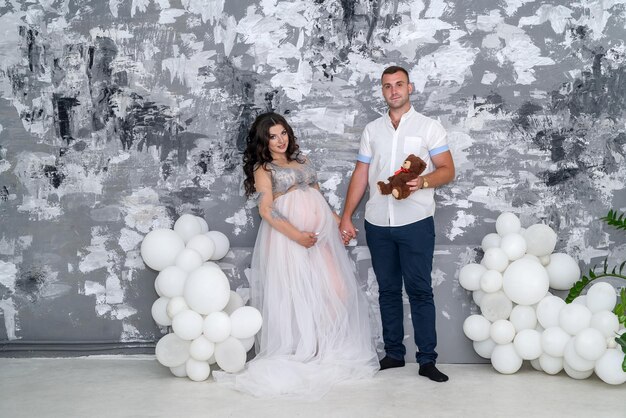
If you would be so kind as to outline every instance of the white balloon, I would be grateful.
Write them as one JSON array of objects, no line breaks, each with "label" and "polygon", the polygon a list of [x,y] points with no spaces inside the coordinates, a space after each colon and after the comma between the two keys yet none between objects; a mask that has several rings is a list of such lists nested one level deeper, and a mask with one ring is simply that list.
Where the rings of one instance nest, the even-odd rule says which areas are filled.
[{"label": "white balloon", "polygon": [[214,243],[215,247],[215,250],[212,256],[211,260],[219,260],[223,258],[228,253],[230,246],[230,242],[227,236],[221,232],[213,230],[215,231],[210,231],[205,234],[210,237]]},{"label": "white balloon", "polygon": [[546,373],[551,375],[555,375],[559,373],[563,368],[563,357],[554,357],[544,353],[539,357],[539,363],[542,370]]},{"label": "white balloon", "polygon": [[199,216],[196,216],[201,228],[201,233],[203,234],[209,231],[209,227],[208,224],[205,219]]},{"label": "white balloon", "polygon": [[568,361],[564,361],[563,364],[563,368],[567,375],[572,378],[578,380],[582,380],[586,379],[592,375],[593,373],[593,369],[586,371],[579,371],[572,368],[567,362]]},{"label": "white balloon", "polygon": [[216,344],[215,353],[215,359],[219,367],[223,370],[230,373],[235,373],[243,369],[246,359],[246,351],[241,341],[234,337],[230,337],[223,342]]},{"label": "white balloon", "polygon": [[587,306],[587,295],[579,295],[579,296],[575,298],[572,302],[574,304],[579,304],[585,306]]},{"label": "white balloon", "polygon": [[477,290],[472,292],[472,298],[474,302],[477,306],[481,306],[480,305],[485,294],[486,293],[481,290]]},{"label": "white balloon", "polygon": [[186,246],[187,249],[191,249],[197,251],[201,256],[202,260],[206,262],[211,259],[215,251],[215,245],[212,240],[208,235],[204,234],[200,234],[195,236],[190,239]]},{"label": "white balloon", "polygon": [[213,356],[215,347],[214,343],[208,340],[205,336],[202,335],[192,341],[190,347],[190,353],[191,357],[198,361],[202,361],[206,362]]},{"label": "white balloon", "polygon": [[541,340],[541,334],[537,331],[533,329],[524,329],[515,336],[514,343],[515,350],[523,360],[529,360],[538,359],[543,352]]},{"label": "white balloon", "polygon": [[575,348],[574,339],[572,338],[567,344],[564,351],[564,359],[572,369],[583,372],[585,371],[592,370],[594,367],[595,362],[584,359],[578,355]]},{"label": "white balloon", "polygon": [[514,214],[510,212],[504,212],[499,215],[496,221],[496,230],[500,236],[504,236],[510,233],[518,233],[521,227],[521,223],[518,217]]},{"label": "white balloon", "polygon": [[203,319],[201,315],[193,310],[188,309],[180,312],[173,317],[172,322],[172,328],[174,333],[183,340],[193,340],[199,337],[202,333]]},{"label": "white balloon", "polygon": [[595,372],[598,377],[606,383],[614,385],[619,385],[626,382],[626,372],[623,371],[621,366],[624,359],[624,353],[617,349],[608,349],[604,354],[595,364]]},{"label": "white balloon", "polygon": [[480,280],[482,276],[486,270],[486,268],[479,264],[471,263],[462,267],[459,273],[459,284],[465,289],[471,291],[480,290]]},{"label": "white balloon", "polygon": [[501,291],[485,294],[482,298],[480,305],[482,315],[488,320],[493,322],[499,319],[506,319],[510,316],[513,306],[512,301]]},{"label": "white balloon", "polygon": [[581,271],[576,261],[570,256],[564,253],[555,253],[550,255],[550,261],[545,267],[548,274],[551,288],[559,290],[569,290],[580,277]]},{"label": "white balloon", "polygon": [[595,361],[599,359],[603,355],[606,350],[606,339],[602,333],[594,328],[586,328],[579,332],[574,338],[574,347],[578,355],[586,360]]},{"label": "white balloon", "polygon": [[490,359],[493,351],[497,344],[490,338],[482,341],[473,341],[473,347],[476,353],[481,357],[486,359]]},{"label": "white balloon", "polygon": [[193,358],[189,358],[186,363],[186,372],[189,378],[193,381],[199,382],[204,381],[209,377],[211,372],[209,364],[205,361],[200,361]]},{"label": "white balloon", "polygon": [[524,234],[524,238],[526,239],[527,247],[527,252],[538,257],[549,255],[553,252],[557,241],[557,235],[550,227],[544,224],[536,224],[527,228]]},{"label": "white balloon", "polygon": [[539,358],[535,359],[530,361],[531,366],[536,370],[542,372],[543,370],[541,367]]},{"label": "white balloon", "polygon": [[506,253],[500,248],[490,248],[486,250],[483,258],[485,267],[490,270],[496,270],[503,273],[509,264],[509,259]]},{"label": "white balloon", "polygon": [[173,229],[183,240],[185,244],[194,236],[202,233],[203,226],[199,221],[196,216],[189,214],[182,214],[176,221]]},{"label": "white balloon", "polygon": [[568,304],[562,308],[559,314],[559,326],[565,331],[571,335],[575,335],[584,329],[589,327],[592,314],[590,310],[585,306],[577,304]]},{"label": "white balloon", "polygon": [[261,328],[263,321],[261,314],[256,308],[249,306],[244,306],[237,309],[230,315],[231,323],[231,335],[239,339],[249,338],[255,335]]},{"label": "white balloon", "polygon": [[159,297],[163,297],[164,296],[160,289],[159,289],[157,281],[155,279],[154,286],[155,290],[157,294]]},{"label": "white balloon", "polygon": [[231,335],[231,320],[228,314],[221,311],[217,311],[206,316],[203,327],[203,332],[206,338],[210,341],[217,343],[225,341]]},{"label": "white balloon", "polygon": [[184,284],[188,274],[184,270],[177,266],[173,265],[174,266],[169,266],[162,270],[157,276],[156,281],[159,288],[163,295],[169,298],[172,298],[178,296],[182,296],[183,292]]},{"label": "white balloon", "polygon": [[186,368],[186,362],[176,367],[170,367],[170,370],[173,375],[177,377],[187,377]]},{"label": "white balloon", "polygon": [[536,309],[538,322],[540,323],[543,328],[548,328],[559,325],[559,315],[562,308],[566,306],[566,304],[564,300],[556,296],[548,295],[539,302]]},{"label": "white balloon", "polygon": [[537,325],[537,318],[535,309],[530,306],[520,305],[516,305],[512,310],[509,319],[515,328],[516,331],[519,332],[526,329],[534,329]]},{"label": "white balloon", "polygon": [[524,259],[528,259],[536,262],[540,264],[541,264],[541,262],[539,258],[537,256],[530,254],[526,253],[522,258]]},{"label": "white balloon", "polygon": [[222,271],[220,265],[212,261],[208,261],[203,263],[203,266],[214,268],[218,269],[218,270]]},{"label": "white balloon", "polygon": [[200,267],[203,263],[202,256],[196,251],[192,249],[185,248],[177,256],[175,261],[175,265],[184,271],[188,273]]},{"label": "white balloon", "polygon": [[501,242],[500,247],[504,252],[507,256],[510,261],[513,261],[521,258],[525,255],[526,251],[526,242],[524,238],[518,233],[509,233],[502,238]]},{"label": "white balloon", "polygon": [[189,350],[190,342],[179,338],[179,337],[172,333],[170,333],[161,338],[158,342],[155,349],[155,354],[158,362],[167,367],[175,367],[185,363],[189,356]]},{"label": "white balloon", "polygon": [[598,330],[603,334],[605,338],[614,336],[619,328],[619,321],[617,316],[613,312],[606,310],[602,310],[604,311],[599,311],[593,314],[590,322],[590,326]]},{"label": "white balloon", "polygon": [[247,352],[254,346],[255,338],[256,337],[249,337],[251,338],[241,339],[240,340],[240,341],[244,347],[245,351]]},{"label": "white balloon", "polygon": [[513,325],[510,321],[504,319],[500,319],[491,324],[490,330],[490,336],[492,340],[498,344],[502,344],[503,345],[512,342],[515,335],[515,329]]},{"label": "white balloon", "polygon": [[589,289],[586,295],[587,297],[587,306],[592,313],[598,312],[604,310],[613,310],[617,300],[617,296],[615,288],[611,284],[604,282],[599,282],[592,285]]},{"label": "white balloon", "polygon": [[490,248],[499,247],[501,242],[501,236],[496,233],[489,233],[483,238],[481,244],[481,248],[485,251]]},{"label": "white balloon", "polygon": [[205,315],[222,310],[227,305],[230,295],[229,281],[221,270],[208,266],[201,266],[192,272],[189,276],[185,284],[184,293],[185,300],[190,307],[197,312]]},{"label": "white balloon", "polygon": [[171,318],[167,314],[167,306],[170,300],[169,298],[163,297],[159,297],[153,304],[151,309],[151,313],[153,318],[157,324],[163,326],[167,326],[171,325]]},{"label": "white balloon", "polygon": [[617,342],[616,342],[614,337],[608,337],[606,340],[606,344],[608,349],[616,348],[617,346]]},{"label": "white balloon", "polygon": [[550,262],[551,258],[551,255],[545,255],[538,257],[538,258],[542,266],[546,267]]},{"label": "white balloon", "polygon": [[560,327],[556,326],[545,329],[541,335],[541,342],[543,351],[547,354],[553,357],[561,357],[564,355],[565,347],[572,337]]},{"label": "white balloon", "polygon": [[503,289],[505,294],[514,302],[521,305],[532,305],[540,301],[547,294],[549,287],[549,280],[548,275],[544,267],[528,259],[520,259],[512,262],[503,274]]},{"label": "white balloon", "polygon": [[170,299],[169,303],[167,305],[166,311],[169,317],[172,318],[177,314],[185,310],[190,309],[182,296],[178,296]]},{"label": "white balloon", "polygon": [[489,338],[490,334],[490,328],[491,324],[484,316],[475,314],[467,317],[463,324],[463,329],[464,333],[470,340],[475,341],[483,341]]},{"label": "white balloon", "polygon": [[486,293],[492,293],[501,290],[502,286],[502,275],[499,271],[495,270],[488,270],[483,273],[480,279],[480,289]]},{"label": "white balloon", "polygon": [[154,270],[159,271],[170,265],[174,264],[176,257],[180,251],[184,249],[184,243],[180,236],[170,229],[155,229],[147,234],[144,238],[141,244],[141,255],[146,265]]},{"label": "white balloon", "polygon": [[512,374],[518,371],[521,367],[523,362],[521,357],[517,353],[512,342],[505,345],[497,345],[492,352],[491,359],[492,366],[499,372],[503,374]]},{"label": "white balloon", "polygon": [[242,297],[236,292],[231,290],[230,292],[230,296],[229,301],[225,308],[222,310],[229,315],[237,309],[245,305]]}]

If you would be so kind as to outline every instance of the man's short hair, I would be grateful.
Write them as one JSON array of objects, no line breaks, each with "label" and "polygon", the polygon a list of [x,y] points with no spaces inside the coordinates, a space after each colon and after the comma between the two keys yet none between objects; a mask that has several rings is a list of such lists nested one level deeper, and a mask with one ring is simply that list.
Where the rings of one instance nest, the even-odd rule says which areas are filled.
[{"label": "man's short hair", "polygon": [[408,82],[409,80],[409,75],[407,71],[403,67],[397,66],[391,66],[386,68],[383,72],[381,76],[381,80],[382,82],[382,77],[387,74],[394,74],[398,72],[402,72],[406,75],[407,79]]}]

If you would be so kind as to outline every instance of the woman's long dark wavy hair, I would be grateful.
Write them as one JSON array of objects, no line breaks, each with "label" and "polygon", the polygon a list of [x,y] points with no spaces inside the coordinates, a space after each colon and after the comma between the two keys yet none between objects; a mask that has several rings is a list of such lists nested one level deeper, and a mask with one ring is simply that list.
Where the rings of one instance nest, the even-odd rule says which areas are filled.
[{"label": "woman's long dark wavy hair", "polygon": [[284,117],[276,113],[270,112],[258,115],[254,121],[251,127],[246,140],[246,148],[243,155],[243,168],[245,177],[244,182],[245,193],[248,197],[256,191],[254,181],[254,171],[257,166],[262,166],[262,168],[267,170],[266,164],[273,161],[269,147],[269,129],[276,125],[281,125],[287,131],[289,140],[286,152],[287,160],[292,161],[304,162],[300,155],[299,147],[296,142],[296,138],[294,134],[293,130]]}]

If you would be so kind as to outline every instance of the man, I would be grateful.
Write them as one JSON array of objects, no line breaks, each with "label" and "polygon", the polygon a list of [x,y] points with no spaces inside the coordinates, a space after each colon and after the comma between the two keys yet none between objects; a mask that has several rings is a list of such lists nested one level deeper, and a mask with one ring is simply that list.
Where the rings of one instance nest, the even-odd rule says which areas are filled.
[{"label": "man", "polygon": [[[381,370],[404,366],[406,350],[404,344],[402,289],[403,282],[409,298],[415,341],[418,348],[416,359],[420,366],[419,374],[438,382],[448,381],[448,377],[436,368],[436,350],[435,311],[431,281],[431,275],[435,236],[433,216],[435,209],[434,188],[448,183],[453,180],[455,172],[453,160],[447,144],[447,133],[438,122],[415,111],[408,99],[413,90],[406,70],[393,65],[383,71],[382,78],[382,92],[389,109],[385,115],[368,124],[362,135],[357,163],[348,188],[340,229],[345,243],[355,237],[357,232],[351,219],[369,184],[370,194],[365,213],[366,240],[372,257],[372,264],[379,286],[379,299],[386,356],[380,361]],[[412,192],[406,199],[397,200],[390,195],[382,196],[376,187],[379,180],[385,181],[399,169],[406,157],[413,152],[427,163],[427,168],[418,178],[408,183]]]}]

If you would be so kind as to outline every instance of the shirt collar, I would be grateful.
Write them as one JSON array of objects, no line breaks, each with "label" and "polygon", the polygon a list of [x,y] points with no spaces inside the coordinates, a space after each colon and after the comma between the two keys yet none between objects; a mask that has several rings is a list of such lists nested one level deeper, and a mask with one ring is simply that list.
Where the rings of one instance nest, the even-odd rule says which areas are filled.
[{"label": "shirt collar", "polygon": [[[416,112],[413,106],[411,105],[409,109],[406,113],[402,115],[401,120],[401,121],[412,116],[412,115],[416,113]],[[385,119],[387,123],[391,126],[392,126],[391,119],[389,115],[389,110],[387,110],[384,114]]]}]

